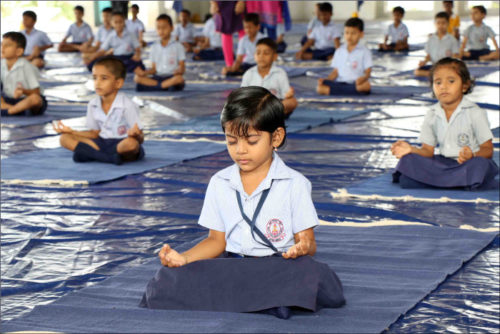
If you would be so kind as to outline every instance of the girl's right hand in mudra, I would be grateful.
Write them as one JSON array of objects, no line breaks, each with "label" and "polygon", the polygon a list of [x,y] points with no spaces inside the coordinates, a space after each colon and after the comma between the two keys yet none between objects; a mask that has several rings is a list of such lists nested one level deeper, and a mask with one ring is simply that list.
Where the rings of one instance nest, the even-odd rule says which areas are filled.
[{"label": "girl's right hand in mudra", "polygon": [[179,267],[187,264],[187,257],[178,253],[178,252],[173,249],[167,244],[165,244],[162,248],[159,253],[159,257],[162,264],[163,265],[169,267]]}]

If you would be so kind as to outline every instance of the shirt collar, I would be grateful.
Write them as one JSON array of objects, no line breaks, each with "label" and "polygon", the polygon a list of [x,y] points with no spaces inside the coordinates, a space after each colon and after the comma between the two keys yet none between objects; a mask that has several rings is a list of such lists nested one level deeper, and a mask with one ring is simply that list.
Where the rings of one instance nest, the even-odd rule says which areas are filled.
[{"label": "shirt collar", "polygon": [[25,28],[23,31],[26,35],[30,35],[30,36],[37,32],[37,29],[33,28],[29,34]]},{"label": "shirt collar", "polygon": [[[467,109],[474,106],[474,103],[469,100],[465,97],[463,97],[461,101],[453,113],[448,122],[451,123],[451,121],[457,117],[457,115],[461,113],[463,109]],[[436,114],[441,118],[446,121],[446,114],[440,103],[439,102],[435,104],[435,106]]]},{"label": "shirt collar", "polygon": [[[119,109],[124,108],[123,94],[122,92],[118,92],[107,114],[105,115],[110,115],[114,109],[118,108]],[[104,112],[102,108],[102,103],[101,98],[99,95],[98,97],[94,99],[92,105],[100,110]]]}]

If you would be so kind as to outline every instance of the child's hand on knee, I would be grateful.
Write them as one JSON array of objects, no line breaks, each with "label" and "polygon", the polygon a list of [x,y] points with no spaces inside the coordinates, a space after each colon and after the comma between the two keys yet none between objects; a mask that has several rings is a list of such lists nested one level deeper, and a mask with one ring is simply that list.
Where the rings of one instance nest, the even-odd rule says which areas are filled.
[{"label": "child's hand on knee", "polygon": [[187,257],[180,254],[169,246],[168,244],[165,244],[162,248],[159,253],[159,257],[162,264],[163,265],[169,267],[179,267],[187,264]]},{"label": "child's hand on knee", "polygon": [[460,150],[458,159],[457,160],[459,164],[461,164],[473,158],[474,156],[473,152],[472,151],[468,146],[465,146]]},{"label": "child's hand on knee", "polygon": [[136,122],[133,127],[129,129],[127,133],[129,137],[133,137],[135,138],[140,136],[141,134],[142,136],[142,132],[139,128]]},{"label": "child's hand on knee", "polygon": [[426,63],[423,59],[421,62],[420,60],[418,67],[420,68],[424,66],[425,66]]},{"label": "child's hand on knee", "polygon": [[14,89],[13,97],[16,99],[20,98],[23,94],[23,88],[22,84],[18,83],[15,90]]},{"label": "child's hand on knee", "polygon": [[72,129],[70,127],[66,126],[60,120],[56,122],[54,122],[52,123],[54,131],[55,131],[60,134],[67,133],[71,133],[72,131]]},{"label": "child's hand on knee", "polygon": [[312,245],[311,240],[310,240],[303,234],[299,233],[299,241],[284,253],[282,253],[283,258],[288,259],[294,259],[301,256],[307,255],[310,251]]},{"label": "child's hand on knee", "polygon": [[395,156],[399,159],[406,155],[411,153],[411,145],[408,143],[404,141],[399,140],[391,146],[391,151],[394,156]]}]

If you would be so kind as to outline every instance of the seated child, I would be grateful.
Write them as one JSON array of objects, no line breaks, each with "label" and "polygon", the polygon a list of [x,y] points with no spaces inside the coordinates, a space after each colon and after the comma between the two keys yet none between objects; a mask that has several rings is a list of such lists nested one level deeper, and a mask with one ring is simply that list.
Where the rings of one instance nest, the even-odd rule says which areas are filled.
[{"label": "seated child", "polygon": [[95,59],[107,55],[113,55],[125,64],[127,72],[136,72],[145,68],[141,60],[141,49],[139,41],[136,38],[130,31],[125,28],[125,16],[120,12],[113,12],[112,15],[111,24],[114,30],[102,44],[98,52],[94,54],[93,58],[87,66],[90,72],[95,61]]},{"label": "seated child", "polygon": [[[385,36],[384,43],[379,44],[379,51],[408,51],[409,49],[408,40],[409,34],[407,26],[402,22],[403,17],[405,12],[404,8],[398,6],[393,8],[393,15],[394,23],[389,26],[387,33]],[[387,44],[389,37],[390,37],[391,44]]]},{"label": "seated child", "polygon": [[236,59],[232,66],[227,67],[223,67],[222,72],[223,75],[234,76],[242,75],[251,67],[255,65],[255,61],[254,57],[257,41],[265,37],[266,36],[259,32],[260,28],[260,19],[258,14],[254,13],[244,15],[243,26],[246,35],[239,40]]},{"label": "seated child", "polygon": [[[398,141],[392,145],[391,152],[400,160],[393,175],[393,182],[398,182],[402,188],[424,188],[428,187],[451,188],[464,188],[470,190],[488,188],[495,185],[494,179],[498,172],[498,168],[492,159],[493,151],[492,135],[486,112],[465,97],[471,90],[472,83],[468,69],[463,61],[447,57],[440,60],[432,67],[430,76],[433,93],[439,102],[432,106],[426,115],[421,129],[420,140],[423,145],[419,148],[402,141]],[[435,155],[435,146],[439,146],[440,155]]]},{"label": "seated child", "polygon": [[39,115],[43,114],[47,107],[47,102],[44,96],[38,80],[39,74],[38,69],[22,56],[26,46],[26,38],[21,32],[8,32],[3,35],[1,51],[1,84],[2,88],[1,95],[1,116],[22,115]]},{"label": "seated child", "polygon": [[270,38],[262,38],[257,43],[255,54],[255,58],[257,65],[247,70],[242,79],[241,87],[252,86],[260,86],[266,88],[282,102],[284,107],[285,117],[288,117],[293,111],[297,107],[298,103],[295,97],[293,88],[290,86],[287,74],[282,68],[273,65],[273,63],[277,58],[277,43]]},{"label": "seated child", "polygon": [[[313,281],[318,279],[317,272],[301,267],[304,260],[309,262],[316,251],[314,228],[320,224],[311,197],[311,184],[303,175],[285,165],[275,150],[283,145],[286,137],[285,120],[282,103],[265,88],[252,86],[236,89],[229,96],[221,115],[221,124],[226,137],[228,152],[234,164],[216,173],[210,181],[198,223],[209,230],[206,238],[187,251],[179,253],[166,243],[160,250],[159,259],[164,266],[173,268],[188,265],[183,270],[163,268],[159,271],[178,276],[167,289],[158,289],[165,283],[154,279],[150,282],[140,306],[155,308],[167,308],[179,298],[164,297],[171,293],[183,294],[181,300],[192,299],[176,289],[177,285],[202,277],[208,285],[190,285],[189,293],[195,296],[203,290],[232,287],[227,294],[230,299],[207,300],[192,306],[202,310],[221,310],[239,312],[263,311],[269,308],[269,299],[277,300],[274,294],[256,292],[262,289],[261,280],[255,282],[255,277],[241,277],[235,273],[232,277],[237,282],[221,282],[218,278],[231,272],[231,266],[258,266],[266,275],[266,282],[278,276],[281,269],[273,268],[272,263],[295,263],[294,268]],[[279,314],[268,312],[282,318],[288,318],[290,314],[289,303],[295,293],[296,285],[280,280]],[[334,277],[334,281],[325,280],[327,288],[337,291],[337,298],[327,307],[338,307],[344,304],[339,280]],[[233,285],[253,290],[244,296],[233,290]],[[228,257],[223,264],[215,258],[220,256]],[[201,273],[196,270],[200,265],[205,269]],[[248,257],[261,259],[244,260]],[[250,309],[248,297],[252,300]],[[292,262],[284,259],[297,259]],[[185,308],[179,304],[173,306]]]},{"label": "seated child", "polygon": [[215,23],[214,19],[211,14],[207,14],[202,34],[202,36],[198,37],[197,47],[192,51],[194,52],[193,59],[196,60],[224,60],[224,54],[223,56],[221,37],[221,33],[216,31],[215,27]]},{"label": "seated child", "polygon": [[[185,70],[185,52],[183,47],[179,42],[175,40],[171,34],[173,29],[172,19],[167,14],[162,14],[157,17],[156,23],[157,31],[160,41],[156,42],[152,47],[150,53],[152,68],[148,70],[137,70],[134,80],[137,84],[136,91],[156,91],[167,90],[171,91],[182,90],[184,86],[183,74]],[[152,77],[147,76],[152,74]]]},{"label": "seated child", "polygon": [[276,41],[277,45],[277,53],[283,53],[285,52],[287,47],[287,43],[285,42],[284,35],[285,30],[284,23],[279,23],[278,25],[277,23],[276,33],[277,37]]},{"label": "seated child", "polygon": [[321,3],[316,3],[315,6],[315,10],[314,17],[308,22],[306,35],[303,36],[301,40],[301,45],[304,45],[310,37],[310,35],[315,27],[321,25],[321,22],[319,18],[319,7]]},{"label": "seated child", "polygon": [[[68,30],[65,36],[61,42],[58,47],[58,52],[72,52],[81,51],[81,45],[89,40],[91,44],[94,38],[93,33],[91,27],[87,23],[83,21],[84,12],[84,8],[78,5],[74,7],[74,11],[76,22],[71,25]],[[72,43],[68,43],[67,40],[70,36],[72,39]]]},{"label": "seated child", "polygon": [[351,18],[346,21],[344,29],[344,36],[345,42],[336,52],[331,64],[333,70],[327,78],[322,78],[318,80],[317,93],[323,95],[338,95],[361,94],[369,94],[371,87],[369,80],[371,74],[372,60],[371,51],[365,46],[358,42],[364,37],[364,24],[362,20],[358,18]]},{"label": "seated child", "polygon": [[132,19],[130,20],[126,20],[126,28],[135,35],[142,47],[144,47],[148,44],[143,40],[143,35],[145,31],[145,27],[142,21],[138,19],[139,7],[137,4],[134,4],[130,7],[130,11],[132,15]]},{"label": "seated child", "polygon": [[[296,59],[309,60],[313,59],[320,60],[330,60],[338,47],[340,46],[340,41],[341,33],[335,26],[331,19],[333,12],[333,6],[329,3],[325,2],[320,4],[319,9],[319,20],[321,21],[321,25],[315,27],[311,33],[307,41],[295,55]],[[313,50],[310,48],[314,45],[315,49]]]},{"label": "seated child", "polygon": [[194,25],[190,21],[191,17],[191,13],[188,9],[183,9],[180,14],[180,24],[177,24],[173,33],[173,35],[176,39],[178,41],[184,46],[186,52],[192,52],[192,50],[195,45],[195,39],[194,41],[195,33],[195,29]]},{"label": "seated child", "polygon": [[53,45],[46,33],[41,31],[34,28],[37,18],[36,12],[30,11],[25,11],[23,14],[23,25],[25,28],[22,32],[26,39],[26,47],[24,57],[29,61],[36,67],[41,68],[45,65],[44,58],[45,50],[52,47]]},{"label": "seated child", "polygon": [[[474,6],[471,11],[471,16],[473,24],[468,27],[463,34],[464,36],[460,51],[460,57],[464,60],[477,60],[482,56],[491,54],[487,42],[490,37],[497,53],[499,49],[495,38],[495,34],[491,27],[487,26],[483,22],[487,12],[484,6]],[[467,51],[463,50],[467,47]]]},{"label": "seated child", "polygon": [[100,49],[100,47],[112,32],[114,31],[111,25],[112,7],[106,7],[101,11],[102,25],[98,29],[96,36],[95,44],[93,45],[87,41],[87,42],[83,43],[81,48],[82,56],[84,63],[88,65],[94,58],[94,53]]},{"label": "seated child", "polygon": [[425,59],[419,62],[419,68],[415,70],[414,74],[417,76],[428,77],[430,72],[431,65],[426,65],[429,60],[434,64],[441,59],[447,57],[452,57],[457,58],[459,55],[459,44],[456,38],[455,38],[447,32],[449,17],[446,12],[440,12],[436,14],[435,19],[436,33],[431,35],[425,47],[426,55]]},{"label": "seated child", "polygon": [[454,1],[443,1],[443,5],[444,11],[448,14],[449,18],[449,23],[447,28],[447,32],[458,40],[460,39],[460,19],[459,15],[455,14],[453,14]]},{"label": "seated child", "polygon": [[61,146],[73,152],[73,161],[78,162],[96,161],[108,163],[120,164],[125,161],[133,161],[142,159],[145,153],[141,145],[144,139],[139,116],[138,106],[123,93],[119,91],[123,85],[126,75],[126,69],[122,61],[115,57],[109,56],[99,59],[94,65],[92,70],[97,97],[91,100],[88,105],[86,120],[88,131],[76,131],[65,125],[60,121],[53,125],[55,131],[61,134],[60,140]]}]

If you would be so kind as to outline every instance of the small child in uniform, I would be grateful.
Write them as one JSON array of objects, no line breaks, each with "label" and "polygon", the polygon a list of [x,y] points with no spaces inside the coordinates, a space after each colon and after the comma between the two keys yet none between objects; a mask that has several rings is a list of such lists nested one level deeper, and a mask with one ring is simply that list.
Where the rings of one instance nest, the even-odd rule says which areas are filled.
[{"label": "small child in uniform", "polygon": [[111,25],[112,9],[111,7],[105,7],[101,12],[102,25],[98,29],[96,36],[95,43],[93,46],[90,42],[85,42],[82,46],[81,50],[84,63],[87,65],[94,59],[94,53],[100,49],[100,47],[112,32],[114,31]]},{"label": "small child in uniform", "polygon": [[[318,17],[321,22],[321,24],[313,29],[308,39],[301,48],[295,55],[295,59],[309,60],[313,59],[318,60],[330,60],[334,54],[336,49],[340,47],[340,41],[341,33],[335,26],[331,19],[333,12],[333,6],[329,3],[326,2],[319,5],[319,15]],[[314,45],[315,49],[310,49]]]},{"label": "small child in uniform", "polygon": [[195,44],[195,39],[194,39],[196,31],[194,25],[190,21],[191,17],[191,13],[188,9],[183,9],[180,14],[180,24],[176,25],[174,30],[173,35],[184,47],[186,52],[191,52]]},{"label": "small child in uniform", "polygon": [[39,74],[38,69],[22,56],[26,46],[26,38],[21,32],[6,32],[3,36],[1,51],[1,101],[1,116],[24,115],[40,115],[44,113],[47,107],[47,102],[45,98],[42,94],[43,92],[38,80]]},{"label": "small child in uniform", "polygon": [[[393,15],[394,23],[389,26],[387,32],[385,36],[384,43],[379,44],[379,51],[408,51],[409,49],[408,40],[409,34],[407,26],[402,22],[405,12],[404,8],[398,6],[393,8]],[[389,37],[391,43],[387,44]]]},{"label": "small child in uniform", "polygon": [[336,52],[334,57],[331,62],[331,66],[333,70],[327,78],[322,78],[318,80],[317,93],[323,95],[337,95],[366,94],[370,93],[371,87],[369,80],[371,74],[372,60],[371,51],[359,42],[364,37],[364,24],[362,20],[358,18],[351,18],[346,21],[344,29],[344,36],[345,42]]},{"label": "small child in uniform", "polygon": [[438,62],[441,58],[450,57],[458,58],[459,54],[459,44],[456,38],[449,34],[447,30],[449,19],[449,15],[445,12],[440,12],[436,14],[435,19],[436,33],[429,36],[429,39],[425,47],[426,55],[425,59],[419,62],[419,67],[414,71],[415,76],[429,77],[431,65],[425,65],[430,61],[434,64]]},{"label": "small child in uniform", "polygon": [[185,70],[185,52],[182,44],[175,40],[172,35],[173,26],[172,19],[167,14],[161,14],[156,21],[157,32],[161,40],[157,42],[151,47],[150,53],[152,68],[148,70],[137,70],[134,80],[137,84],[136,91],[156,91],[167,90],[171,91],[182,90],[184,87],[184,81],[183,74]]},{"label": "small child in uniform", "polygon": [[221,33],[216,31],[214,19],[211,14],[207,14],[207,17],[204,26],[202,36],[198,37],[198,41],[197,46],[193,51],[194,54],[193,57],[194,60],[224,60],[224,55],[222,50]]},{"label": "small child in uniform", "polygon": [[86,120],[88,131],[76,131],[65,125],[60,121],[53,125],[55,131],[61,134],[60,140],[61,146],[73,152],[73,161],[78,162],[96,161],[108,163],[120,164],[125,161],[133,161],[142,159],[145,155],[142,145],[144,138],[137,105],[123,93],[119,91],[123,85],[126,75],[126,69],[122,61],[112,55],[100,59],[95,63],[92,70],[97,97],[90,101],[88,105]]},{"label": "small child in uniform", "polygon": [[142,47],[144,47],[147,45],[143,38],[144,33],[145,31],[145,27],[142,21],[138,19],[139,7],[137,4],[133,4],[130,8],[130,11],[132,15],[132,19],[127,19],[126,22],[126,28],[134,34],[138,40]]},{"label": "small child in uniform", "polygon": [[303,36],[301,40],[301,45],[305,44],[309,38],[311,33],[315,27],[320,25],[322,24],[319,18],[319,7],[321,3],[316,3],[315,6],[315,10],[314,17],[308,22],[306,35]]},{"label": "small child in uniform", "polygon": [[[60,52],[80,52],[82,44],[88,41],[92,43],[94,36],[91,27],[87,23],[83,21],[84,12],[84,8],[78,5],[74,7],[74,11],[76,22],[71,25],[68,30],[65,36],[59,45],[58,50]],[[72,38],[72,42],[68,44],[67,40],[70,36]]]},{"label": "small child in uniform", "polygon": [[25,11],[23,14],[23,25],[25,28],[22,32],[26,39],[26,47],[24,57],[29,61],[35,66],[39,68],[43,68],[45,64],[44,59],[45,50],[46,50],[54,46],[46,33],[36,29],[34,27],[37,20],[37,16],[35,12],[31,11]]},{"label": "small child in uniform", "polygon": [[284,23],[279,23],[277,24],[276,33],[277,37],[276,41],[277,45],[277,53],[283,53],[286,51],[287,45],[284,38],[285,36],[285,27]]},{"label": "small child in uniform", "polygon": [[241,87],[252,86],[260,86],[265,88],[282,101],[284,107],[285,117],[289,117],[293,110],[297,107],[298,103],[295,97],[293,88],[290,86],[287,74],[283,69],[272,64],[277,58],[277,43],[270,38],[263,38],[258,41],[255,54],[257,65],[246,71],[242,79]]},{"label": "small child in uniform", "polygon": [[460,39],[460,19],[459,15],[455,14],[453,14],[454,1],[443,1],[443,3],[444,11],[448,14],[449,18],[449,23],[447,28],[447,32],[458,40]]},{"label": "small child in uniform", "polygon": [[[465,97],[471,90],[472,84],[469,71],[463,61],[447,57],[440,60],[432,67],[430,75],[432,91],[439,101],[426,114],[420,135],[421,147],[415,147],[403,141],[398,141],[392,145],[391,150],[394,156],[400,159],[393,175],[393,182],[399,183],[402,188],[460,188],[470,190],[486,189],[495,186],[495,177],[498,173],[498,167],[492,159],[493,151],[492,135],[486,112]],[[440,155],[435,155],[435,149],[439,145]]]},{"label": "small child in uniform", "polygon": [[[491,27],[484,24],[483,21],[487,13],[485,6],[474,6],[471,11],[471,16],[473,23],[465,31],[463,35],[464,36],[460,51],[460,58],[464,60],[478,60],[482,56],[489,55],[490,51],[487,42],[490,37],[495,48],[495,53],[499,51],[498,45],[495,39],[495,34]],[[465,51],[466,47],[468,51]]]}]

